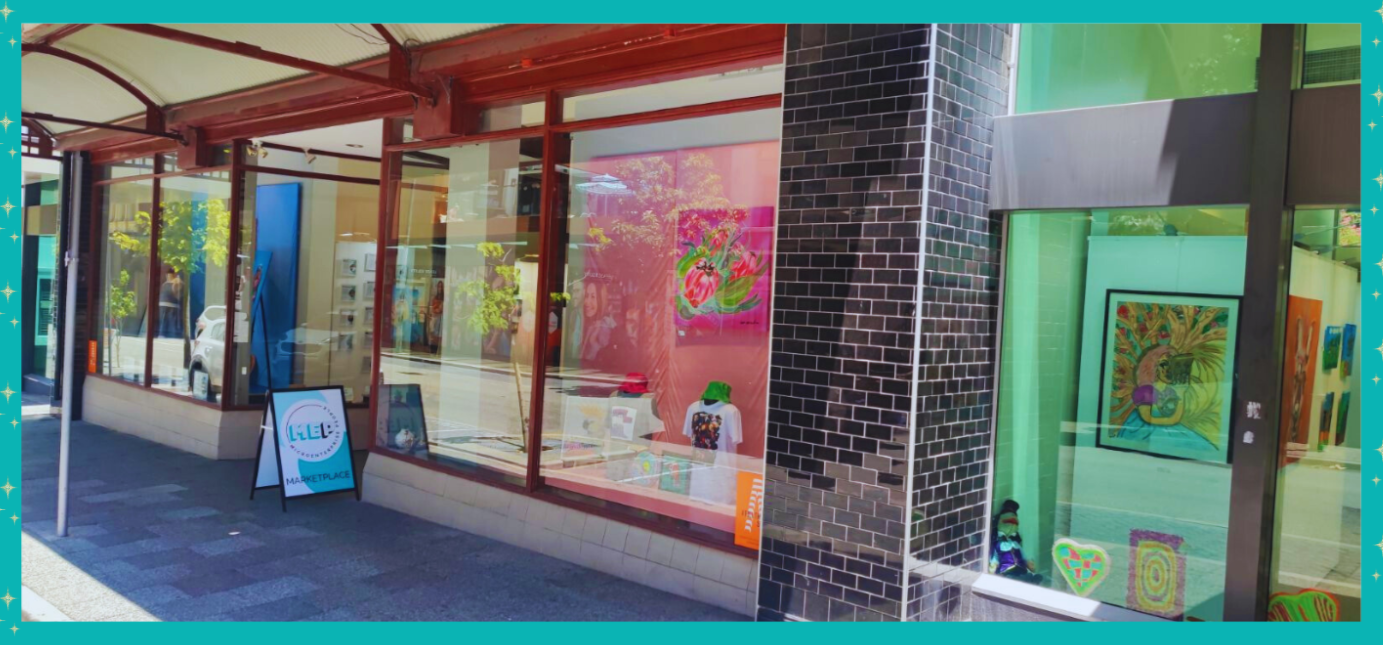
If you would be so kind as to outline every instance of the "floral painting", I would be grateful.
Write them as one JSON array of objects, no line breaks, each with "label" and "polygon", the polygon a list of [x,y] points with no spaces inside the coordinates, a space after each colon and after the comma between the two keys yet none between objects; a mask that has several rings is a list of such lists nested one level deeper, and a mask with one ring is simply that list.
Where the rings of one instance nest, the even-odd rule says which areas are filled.
[{"label": "floral painting", "polygon": [[1239,302],[1236,298],[1152,293],[1110,292],[1106,320],[1106,341],[1099,446],[1163,456],[1226,463],[1229,459],[1232,377]]},{"label": "floral painting", "polygon": [[701,335],[741,331],[765,332],[768,327],[768,303],[772,281],[769,275],[772,262],[772,208],[732,209],[690,209],[681,212],[678,225],[679,259],[676,266],[676,324],[680,341]]}]

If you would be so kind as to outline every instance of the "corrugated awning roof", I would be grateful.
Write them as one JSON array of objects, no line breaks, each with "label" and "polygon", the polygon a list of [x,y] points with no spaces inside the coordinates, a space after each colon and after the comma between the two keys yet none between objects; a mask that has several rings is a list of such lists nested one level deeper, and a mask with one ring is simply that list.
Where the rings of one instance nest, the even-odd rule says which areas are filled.
[{"label": "corrugated awning roof", "polygon": [[[130,82],[161,106],[180,104],[283,81],[306,75],[304,71],[245,57],[94,24],[62,38],[52,45],[97,63]],[[98,73],[72,61],[33,52],[22,59],[22,110],[105,123],[144,113],[143,103]],[[169,28],[227,41],[254,45],[269,51],[334,66],[343,66],[388,56],[388,44],[369,24],[168,24]],[[493,28],[495,24],[403,24],[387,26],[395,38],[407,45],[429,44]],[[25,25],[23,39],[34,44],[66,25]],[[55,134],[79,128],[71,125],[44,123]]]}]

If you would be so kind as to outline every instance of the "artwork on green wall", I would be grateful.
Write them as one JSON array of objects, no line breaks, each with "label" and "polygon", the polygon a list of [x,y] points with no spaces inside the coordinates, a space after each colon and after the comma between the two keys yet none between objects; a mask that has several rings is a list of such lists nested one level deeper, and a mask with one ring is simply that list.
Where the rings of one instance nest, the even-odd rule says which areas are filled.
[{"label": "artwork on green wall", "polygon": [[1330,442],[1331,425],[1335,398],[1335,392],[1327,392],[1324,397],[1321,409],[1318,430],[1318,436],[1317,451],[1324,451],[1325,447]]},{"label": "artwork on green wall", "polygon": [[1230,427],[1239,297],[1110,290],[1107,299],[1098,446],[1168,457],[1225,463],[1230,459]]},{"label": "artwork on green wall", "polygon": [[1345,379],[1353,374],[1355,344],[1357,333],[1357,325],[1347,324],[1343,327],[1342,345],[1339,360],[1341,371],[1340,376]]},{"label": "artwork on green wall", "polygon": [[1344,444],[1346,436],[1351,400],[1351,392],[1348,391],[1341,393],[1338,410],[1334,445],[1339,446]]},{"label": "artwork on green wall", "polygon": [[1342,328],[1339,326],[1326,326],[1324,334],[1323,363],[1322,371],[1329,371],[1336,368],[1340,362],[1342,338]]}]

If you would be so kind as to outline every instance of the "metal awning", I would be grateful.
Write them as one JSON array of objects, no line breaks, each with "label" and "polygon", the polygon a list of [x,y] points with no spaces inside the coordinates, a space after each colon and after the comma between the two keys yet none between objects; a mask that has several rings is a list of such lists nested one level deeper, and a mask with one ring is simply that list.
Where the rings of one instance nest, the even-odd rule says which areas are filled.
[{"label": "metal awning", "polygon": [[[101,123],[110,123],[145,114],[147,103],[100,71],[105,70],[123,80],[158,106],[172,106],[314,75],[304,70],[105,25],[42,24],[24,26],[23,40],[28,49],[22,59],[22,108],[24,112],[58,115],[66,118]],[[389,56],[389,42],[371,24],[179,24],[158,26],[229,43],[244,43],[269,52],[340,68]],[[426,45],[490,29],[496,24],[388,24],[388,33],[406,47]],[[77,125],[40,121],[54,135],[82,128]],[[57,49],[56,53],[35,52],[33,44]]]}]

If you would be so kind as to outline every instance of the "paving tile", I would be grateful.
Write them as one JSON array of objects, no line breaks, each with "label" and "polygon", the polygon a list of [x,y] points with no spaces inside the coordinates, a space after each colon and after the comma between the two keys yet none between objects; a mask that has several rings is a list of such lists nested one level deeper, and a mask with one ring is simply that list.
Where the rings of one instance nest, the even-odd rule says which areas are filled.
[{"label": "paving tile", "polygon": [[[93,482],[71,500],[71,536],[59,539],[52,534],[56,492],[27,490],[25,532],[84,575],[71,578],[49,577],[49,584],[69,587],[87,615],[100,614],[102,620],[212,621],[217,620],[658,620],[743,619],[737,615],[493,540],[343,497],[303,500],[282,513],[275,494],[249,501],[243,487],[254,464],[248,461],[212,461],[80,422],[74,424],[74,442],[82,442],[71,467]],[[587,530],[603,552],[652,551],[654,536],[607,523],[588,526],[584,515],[556,507],[555,525],[578,553]],[[42,459],[56,450],[54,433],[33,423],[22,429],[25,481],[54,477],[57,466]],[[668,539],[657,544],[657,554],[670,565],[674,543]],[[87,589],[90,575],[107,591]]]}]

